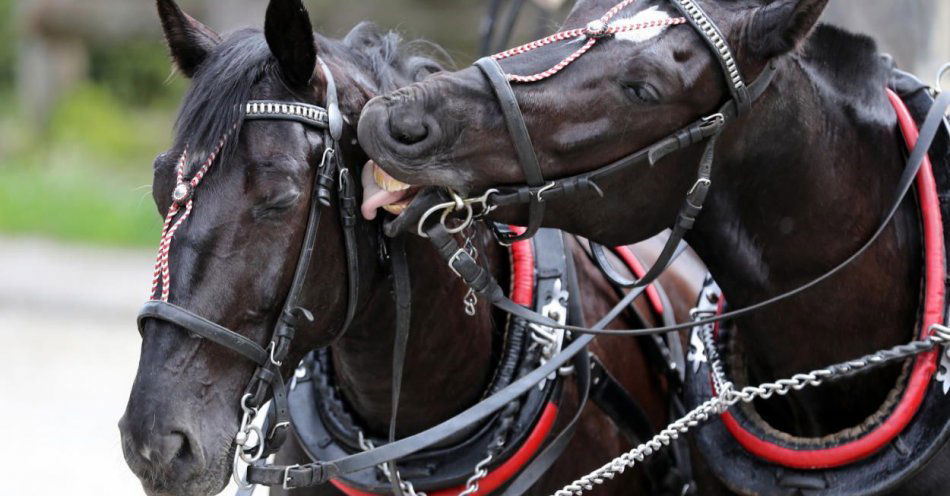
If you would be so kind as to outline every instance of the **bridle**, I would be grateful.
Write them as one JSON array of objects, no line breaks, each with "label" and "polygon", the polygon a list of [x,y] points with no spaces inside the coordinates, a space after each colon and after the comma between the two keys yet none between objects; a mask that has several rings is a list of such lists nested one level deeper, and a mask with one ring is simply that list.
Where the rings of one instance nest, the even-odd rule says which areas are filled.
[{"label": "bridle", "polygon": [[[603,330],[622,313],[682,250],[679,242],[695,222],[709,190],[716,140],[724,127],[746,112],[768,88],[777,68],[770,63],[750,86],[745,85],[723,36],[694,0],[670,0],[707,43],[725,71],[731,97],[714,115],[706,116],[646,148],[592,172],[545,182],[522,115],[507,76],[493,58],[477,61],[498,96],[528,182],[527,186],[498,188],[477,199],[461,199],[445,204],[443,208],[468,209],[478,203],[485,212],[506,205],[528,204],[532,214],[528,231],[521,236],[500,235],[501,241],[512,242],[532,236],[541,225],[544,202],[580,192],[600,192],[595,181],[637,164],[655,164],[668,154],[706,142],[695,185],[688,194],[671,238],[654,267],[641,280],[628,284],[633,290],[591,328],[562,324],[510,301],[496,280],[458,242],[443,221],[420,226],[449,265],[469,286],[502,311],[553,329],[563,329],[581,334],[539,367],[452,418],[415,435],[339,459],[286,466],[266,465],[264,457],[278,449],[289,427],[286,392],[280,370],[281,360],[286,358],[295,327],[313,316],[298,304],[314,245],[322,205],[329,205],[332,189],[339,182],[341,211],[346,239],[350,277],[347,325],[356,309],[355,241],[356,201],[348,169],[337,165],[336,152],[343,125],[332,75],[321,61],[327,80],[327,109],[296,103],[274,102],[249,102],[244,119],[297,121],[325,131],[328,150],[316,176],[307,231],[291,289],[268,348],[178,306],[159,300],[148,301],[139,316],[140,331],[148,318],[171,322],[240,354],[259,365],[241,401],[245,415],[236,439],[235,478],[243,488],[255,484],[300,488],[323,484],[335,477],[399,460],[484,421],[573,360],[580,385],[590,380],[586,349],[596,334],[631,335],[655,335],[732,319],[801,293],[831,277],[862,255],[881,235],[903,201],[942,120],[943,111],[950,105],[950,94],[942,95],[925,123],[901,179],[895,201],[878,230],[869,241],[843,263],[808,284],[751,307],[684,324],[649,329]],[[511,487],[529,487],[564,450],[573,432],[573,421],[522,471],[526,478],[515,481]],[[268,397],[268,391],[273,397],[271,431],[266,437],[250,423]],[[249,463],[246,479],[237,474],[238,461]],[[188,212],[192,193],[174,201],[180,210],[183,201]],[[397,331],[397,348],[405,349],[404,329]],[[601,26],[587,26],[587,36],[600,33]],[[260,442],[250,445],[250,436],[255,433]],[[398,404],[398,391],[394,388],[394,405]]]},{"label": "bridle", "polygon": [[[282,363],[287,357],[297,329],[314,320],[312,312],[302,306],[301,295],[307,281],[323,207],[329,206],[336,188],[344,238],[348,270],[348,300],[345,321],[338,334],[344,333],[353,320],[359,295],[359,273],[356,242],[357,204],[355,186],[349,169],[338,157],[344,122],[339,106],[338,93],[333,75],[325,63],[317,59],[327,81],[326,108],[304,103],[275,101],[250,101],[243,107],[243,119],[226,134],[191,179],[184,179],[189,153],[184,151],[178,163],[177,183],[172,196],[172,203],[165,220],[150,300],[143,307],[138,316],[138,328],[143,333],[146,322],[151,319],[172,323],[192,333],[231,350],[256,364],[257,368],[241,399],[243,418],[236,438],[237,450],[234,463],[234,480],[244,488],[247,484],[238,474],[238,462],[254,463],[276,452],[285,441],[290,423],[286,389],[281,370]],[[188,218],[194,206],[194,195],[202,180],[211,168],[227,140],[237,135],[242,121],[273,120],[297,122],[323,132],[325,148],[320,165],[315,173],[306,231],[290,288],[267,348],[246,337],[168,301],[170,290],[170,275],[168,256],[175,233]],[[252,423],[263,405],[271,396],[273,400],[268,416],[267,435]]]}]

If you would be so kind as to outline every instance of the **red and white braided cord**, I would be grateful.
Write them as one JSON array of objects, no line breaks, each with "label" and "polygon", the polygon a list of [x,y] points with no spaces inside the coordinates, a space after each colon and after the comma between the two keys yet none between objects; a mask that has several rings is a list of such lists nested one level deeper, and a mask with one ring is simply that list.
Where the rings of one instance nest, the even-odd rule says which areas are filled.
[{"label": "red and white braided cord", "polygon": [[[182,208],[181,201],[173,201],[164,221],[156,263],[154,268],[152,285],[148,296],[150,300],[159,299],[164,302],[168,302],[170,293],[170,283],[169,254],[171,242],[180,226],[188,219],[193,209],[193,193],[212,166],[227,140],[230,133],[227,133],[219,142],[216,147],[191,179],[187,182],[190,191],[188,195],[183,214],[175,220]],[[179,160],[177,170],[176,189],[185,183],[184,175],[188,160],[188,151],[186,147]],[[160,281],[162,290],[159,298],[156,295]]]},{"label": "red and white braided cord", "polygon": [[[592,48],[597,42],[603,36],[639,30],[672,26],[687,22],[684,17],[660,19],[616,26],[608,26],[609,22],[616,14],[637,0],[625,0],[609,10],[600,20],[607,27],[602,33],[591,33],[588,27],[575,29],[559,32],[549,36],[496,54],[491,57],[499,61],[529,52],[553,43],[583,37],[589,37],[584,45],[557,64],[548,70],[527,76],[509,74],[507,77],[509,81],[519,83],[527,83],[536,82],[551,77],[564,69]],[[590,36],[594,34],[598,36]]]}]

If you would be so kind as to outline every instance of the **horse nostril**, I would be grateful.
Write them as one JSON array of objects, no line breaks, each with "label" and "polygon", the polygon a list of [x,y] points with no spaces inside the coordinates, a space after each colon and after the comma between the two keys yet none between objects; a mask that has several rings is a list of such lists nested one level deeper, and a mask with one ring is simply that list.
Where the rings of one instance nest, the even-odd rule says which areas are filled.
[{"label": "horse nostril", "polygon": [[409,145],[418,143],[424,141],[429,134],[429,130],[424,121],[423,116],[420,112],[411,110],[400,109],[390,112],[389,124],[390,132],[393,138],[402,143]]},{"label": "horse nostril", "polygon": [[173,432],[162,436],[156,441],[158,443],[156,456],[160,460],[152,460],[168,465],[177,462],[188,463],[192,457],[192,452],[189,440],[183,433],[177,432]]}]

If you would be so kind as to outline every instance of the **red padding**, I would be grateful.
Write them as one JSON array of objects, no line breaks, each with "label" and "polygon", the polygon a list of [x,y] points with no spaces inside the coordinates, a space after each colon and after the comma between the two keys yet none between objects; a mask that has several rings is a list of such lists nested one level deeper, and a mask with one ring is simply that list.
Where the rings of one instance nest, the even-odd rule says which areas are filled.
[{"label": "red padding", "polygon": [[[900,402],[886,421],[872,431],[860,438],[845,444],[821,450],[794,450],[765,441],[746,430],[727,412],[722,415],[724,424],[741,445],[750,452],[770,462],[797,469],[821,469],[837,467],[858,461],[873,454],[893,440],[907,425],[919,409],[936,368],[939,349],[917,356],[908,385]],[[931,325],[942,323],[945,296],[944,277],[946,273],[943,228],[937,191],[929,155],[924,161],[917,178],[917,184],[923,229],[925,250],[925,292],[923,323],[921,336],[925,338]],[[887,94],[897,114],[899,123],[909,149],[913,149],[920,134],[916,123],[900,97],[888,89]]]},{"label": "red padding", "polygon": [[[487,495],[506,483],[522,469],[534,456],[550,433],[557,416],[558,408],[554,403],[548,403],[534,429],[525,442],[508,460],[491,472],[479,482],[479,490],[473,494],[477,496]],[[332,480],[331,483],[340,490],[349,496],[378,496],[373,493],[368,493],[348,486],[337,480]],[[427,492],[430,496],[456,496],[465,490],[465,485],[454,488]]]},{"label": "red padding", "polygon": [[[646,273],[646,269],[628,246],[619,246],[614,249],[615,252],[623,261],[638,279],[643,277]],[[646,289],[646,293],[649,301],[654,310],[658,315],[662,315],[664,311],[663,304],[656,287],[651,283]]]},{"label": "red padding", "polygon": [[[513,243],[510,248],[512,264],[511,300],[520,305],[528,307],[534,304],[535,267],[533,247],[531,239]],[[522,227],[510,226],[511,230],[517,235],[522,234],[526,229]]]}]

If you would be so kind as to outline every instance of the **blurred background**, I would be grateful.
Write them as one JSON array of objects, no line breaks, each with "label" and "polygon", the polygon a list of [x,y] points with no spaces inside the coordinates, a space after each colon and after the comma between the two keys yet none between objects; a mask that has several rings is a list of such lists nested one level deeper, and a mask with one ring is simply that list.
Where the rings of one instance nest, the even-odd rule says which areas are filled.
[{"label": "blurred background", "polygon": [[[0,368],[0,394],[9,404],[0,415],[0,430],[4,444],[18,449],[0,451],[0,464],[18,475],[2,482],[7,494],[55,494],[63,487],[47,485],[48,462],[68,458],[58,471],[57,484],[69,481],[72,494],[138,494],[138,484],[122,461],[116,425],[134,376],[139,350],[133,318],[146,293],[161,222],[150,197],[151,160],[169,144],[176,109],[188,82],[171,71],[152,0],[0,0],[0,338],[5,343]],[[360,20],[372,20],[412,38],[423,37],[444,46],[460,67],[475,59],[481,49],[483,19],[493,1],[502,6],[498,30],[506,31],[506,8],[523,3],[512,42],[529,40],[554,30],[573,2],[562,0],[305,0],[318,32],[340,37]],[[832,0],[826,19],[875,36],[899,64],[931,83],[941,62],[950,58],[950,0]],[[185,10],[220,32],[262,23],[267,0],[180,0]]]}]

